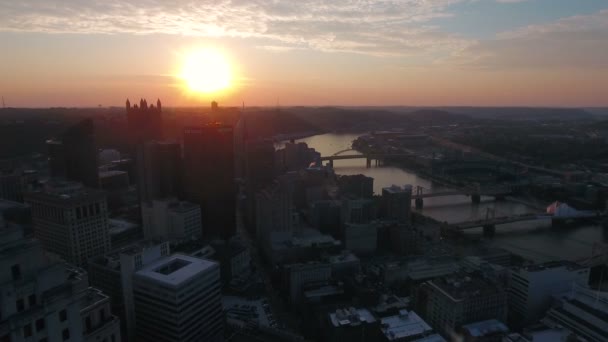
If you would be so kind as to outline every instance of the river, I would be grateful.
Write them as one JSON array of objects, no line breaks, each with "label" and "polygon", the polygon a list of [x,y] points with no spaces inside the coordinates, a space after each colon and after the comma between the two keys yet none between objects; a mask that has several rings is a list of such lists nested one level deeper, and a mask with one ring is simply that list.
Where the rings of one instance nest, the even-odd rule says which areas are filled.
[{"label": "river", "polygon": [[[541,262],[561,259],[576,260],[591,256],[593,244],[597,242],[608,242],[608,231],[600,226],[592,225],[557,229],[551,228],[550,220],[514,223],[498,226],[495,234],[492,238],[482,237],[481,229],[467,231],[466,236],[472,239],[480,239],[486,246],[503,248],[529,259]],[[480,204],[474,206],[468,196],[448,196],[450,197],[428,198],[424,200],[424,208],[417,211],[438,220],[455,223],[485,218],[487,208],[493,208],[497,217],[539,212],[539,209],[513,200],[495,201],[491,198],[483,198]],[[445,188],[419,176],[413,172],[392,166],[381,166],[366,168],[366,159],[334,160],[335,173],[345,175],[362,174],[374,178],[374,191],[379,195],[384,186],[409,184],[436,191],[445,190]],[[357,138],[358,134],[323,134],[297,140],[299,142],[304,142],[325,156],[350,148],[353,140]],[[538,203],[544,207],[550,203]]]}]

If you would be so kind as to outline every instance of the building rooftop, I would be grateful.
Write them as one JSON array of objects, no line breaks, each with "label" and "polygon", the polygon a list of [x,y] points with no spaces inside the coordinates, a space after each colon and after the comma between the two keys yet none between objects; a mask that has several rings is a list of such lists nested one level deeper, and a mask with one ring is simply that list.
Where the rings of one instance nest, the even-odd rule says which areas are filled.
[{"label": "building rooftop", "polygon": [[109,231],[110,235],[118,234],[124,232],[128,230],[137,229],[139,228],[139,225],[133,222],[121,219],[110,219],[108,220],[109,224]]},{"label": "building rooftop", "polygon": [[395,185],[393,185],[389,187],[385,187],[381,190],[388,192],[389,193],[411,193],[412,191],[412,185],[405,185],[402,187]]},{"label": "building rooftop", "polygon": [[469,333],[470,336],[479,338],[496,333],[508,333],[509,331],[508,327],[503,323],[495,319],[487,320],[464,325],[462,328]]},{"label": "building rooftop", "polygon": [[446,342],[446,340],[438,334],[433,334],[422,338],[413,340],[412,342]]},{"label": "building rooftop", "polygon": [[491,280],[483,277],[479,272],[466,273],[460,272],[462,273],[431,280],[427,282],[430,286],[435,287],[455,301],[458,301],[478,296],[485,293],[501,292],[503,286],[497,282]]},{"label": "building rooftop", "polygon": [[353,326],[357,326],[366,323],[374,323],[376,320],[369,310],[365,309],[357,309],[353,307],[348,307],[350,308],[339,309],[329,314],[329,318],[331,322],[334,327]]},{"label": "building rooftop", "polygon": [[570,270],[578,270],[588,268],[571,261],[563,260],[558,261],[552,261],[544,263],[525,266],[520,269],[530,272],[539,272],[551,269],[564,267]]},{"label": "building rooftop", "polygon": [[359,258],[351,252],[347,251],[343,251],[341,254],[333,255],[327,257],[327,261],[332,264],[344,263],[353,262],[358,262]]},{"label": "building rooftop", "polygon": [[297,233],[287,232],[273,232],[270,236],[272,247],[274,250],[294,248],[297,247],[312,247],[316,246],[320,247],[327,246],[338,246],[342,243],[331,236],[323,234],[314,229],[304,229]]},{"label": "building rooftop", "polygon": [[103,171],[99,172],[99,177],[102,178],[108,178],[116,176],[127,175],[127,173],[123,171],[111,170],[107,171]]},{"label": "building rooftop", "polygon": [[210,261],[180,254],[175,254],[171,256],[163,258],[148,265],[141,270],[135,273],[138,278],[145,278],[164,285],[171,286],[178,286],[196,276],[202,272],[218,267],[217,263]]},{"label": "building rooftop", "polygon": [[46,200],[52,200],[58,203],[62,203],[70,205],[78,205],[83,203],[81,201],[85,199],[90,200],[99,200],[106,197],[105,191],[102,191],[85,187],[80,183],[77,182],[53,180],[48,182],[44,185],[44,189],[40,191],[31,192],[26,196]]},{"label": "building rooftop", "polygon": [[387,317],[381,319],[381,331],[389,341],[394,341],[407,338],[414,338],[417,336],[424,337],[424,335],[429,333],[433,330],[428,324],[413,311],[401,310],[399,315]]},{"label": "building rooftop", "polygon": [[144,250],[161,244],[161,242],[154,240],[141,240],[130,244],[126,246],[112,251],[104,256],[94,257],[88,262],[95,264],[104,266],[108,268],[116,270],[120,270],[120,254],[134,255],[140,253]]}]

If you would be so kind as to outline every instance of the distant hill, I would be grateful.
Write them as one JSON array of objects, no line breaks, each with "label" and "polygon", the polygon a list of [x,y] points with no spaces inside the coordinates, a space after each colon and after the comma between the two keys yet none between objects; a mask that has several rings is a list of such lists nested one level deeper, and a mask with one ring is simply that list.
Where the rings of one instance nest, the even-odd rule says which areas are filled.
[{"label": "distant hill", "polygon": [[424,109],[404,114],[407,119],[420,123],[428,125],[441,124],[451,124],[467,122],[471,122],[471,117],[461,114],[456,114],[441,110],[427,109]]},{"label": "distant hill", "polygon": [[280,134],[294,134],[303,133],[320,132],[321,130],[317,125],[305,120],[288,110],[263,109],[252,111],[247,111],[245,115],[246,119],[246,127],[249,137],[271,137]]}]

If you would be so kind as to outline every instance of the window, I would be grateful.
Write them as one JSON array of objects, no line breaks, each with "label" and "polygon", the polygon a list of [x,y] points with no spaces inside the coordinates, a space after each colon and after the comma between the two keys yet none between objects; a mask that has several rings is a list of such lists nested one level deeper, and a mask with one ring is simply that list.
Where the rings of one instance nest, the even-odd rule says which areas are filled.
[{"label": "window", "polygon": [[25,338],[31,337],[32,335],[32,328],[31,324],[26,324],[23,328],[23,334]]},{"label": "window", "polygon": [[21,272],[20,265],[18,264],[16,264],[11,267],[11,271],[13,280],[17,280],[21,278]]},{"label": "window", "polygon": [[100,311],[100,321],[105,322],[105,311],[106,310],[102,309]]},{"label": "window", "polygon": [[48,342],[48,338],[45,337],[45,338],[40,339],[39,342]]},{"label": "window", "polygon": [[45,327],[45,323],[44,318],[41,318],[35,321],[37,322],[35,323],[36,327],[36,331],[38,332],[44,329]]},{"label": "window", "polygon": [[29,306],[33,306],[36,305],[36,296],[37,295],[33,294],[28,297]]},{"label": "window", "polygon": [[24,300],[22,299],[18,299],[16,302],[17,311],[20,312],[24,310],[25,308],[24,304]]},{"label": "window", "polygon": [[86,330],[87,332],[92,330],[92,328],[91,319],[89,315],[88,318],[87,316],[85,320]]},{"label": "window", "polygon": [[116,339],[114,334],[112,334],[111,337],[111,342],[116,342]]},{"label": "window", "polygon": [[64,308],[64,310],[61,310],[59,314],[59,318],[61,322],[63,322],[67,320],[67,312]]},{"label": "window", "polygon": [[70,337],[70,333],[69,329],[65,328],[67,329],[63,329],[62,333],[62,337],[63,341],[65,341],[69,339]]}]

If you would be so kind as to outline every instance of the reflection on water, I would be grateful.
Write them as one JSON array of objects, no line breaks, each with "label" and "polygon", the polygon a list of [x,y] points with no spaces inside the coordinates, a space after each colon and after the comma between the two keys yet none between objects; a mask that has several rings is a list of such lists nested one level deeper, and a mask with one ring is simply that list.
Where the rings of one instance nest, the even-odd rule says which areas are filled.
[{"label": "reflection on water", "polygon": [[[601,226],[585,226],[573,228],[553,229],[549,220],[542,220],[513,223],[499,226],[493,238],[484,240],[489,246],[505,248],[525,257],[541,261],[557,259],[580,259],[590,256],[592,245],[597,242],[608,242],[608,233]],[[448,196],[450,197],[428,198],[424,200],[424,208],[420,212],[437,220],[454,223],[481,219],[485,217],[487,208],[493,208],[497,217],[535,213],[539,210],[521,203],[509,201],[495,201],[491,198],[483,198],[479,205],[472,205],[470,199],[466,196]],[[379,195],[382,188],[394,184],[399,185],[410,184],[438,191],[446,188],[419,177],[415,174],[396,167],[386,166],[366,168],[366,163],[364,159],[334,160],[334,168],[337,174],[362,174],[374,178],[374,191]],[[338,151],[350,148],[353,140],[357,138],[358,134],[324,134],[297,140],[307,144],[318,151],[324,156],[331,155]],[[481,237],[481,228],[466,232],[472,237]]]}]

